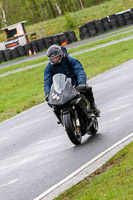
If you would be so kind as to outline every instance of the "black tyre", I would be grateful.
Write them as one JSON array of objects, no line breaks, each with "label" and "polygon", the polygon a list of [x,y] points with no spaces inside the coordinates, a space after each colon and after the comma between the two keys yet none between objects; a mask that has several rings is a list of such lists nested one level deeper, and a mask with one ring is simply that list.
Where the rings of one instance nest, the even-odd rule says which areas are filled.
[{"label": "black tyre", "polygon": [[95,20],[94,23],[98,33],[103,33],[104,32],[104,28],[102,24],[101,20]]},{"label": "black tyre", "polygon": [[28,56],[29,54],[29,50],[31,50],[32,49],[31,44],[32,43],[28,43],[23,46],[25,51]]},{"label": "black tyre", "polygon": [[59,36],[59,41],[60,45],[65,42],[67,42],[67,38],[65,33],[61,33],[57,35]]},{"label": "black tyre", "polygon": [[5,50],[4,53],[6,61],[8,61],[12,59],[11,54],[11,50],[9,49],[7,50]]},{"label": "black tyre", "polygon": [[52,44],[53,46],[53,37],[51,36],[46,36],[48,37],[44,37],[44,41],[46,48],[49,48]]},{"label": "black tyre", "polygon": [[63,121],[67,134],[69,138],[73,144],[78,145],[81,143],[82,138],[81,133],[78,127],[76,127],[74,118],[72,116],[70,113],[66,113],[68,114],[63,115]]},{"label": "black tyre", "polygon": [[33,41],[31,43],[32,50],[32,53],[34,53],[34,51],[37,52],[39,52],[37,41],[37,40]]},{"label": "black tyre", "polygon": [[90,21],[86,23],[86,25],[88,29],[90,36],[95,36],[97,33],[96,28],[94,22],[95,21]]},{"label": "black tyre", "polygon": [[124,14],[118,14],[116,15],[117,17],[117,22],[119,27],[126,25],[123,15]]},{"label": "black tyre", "polygon": [[42,38],[43,39],[38,39],[37,42],[39,50],[40,51],[44,51],[42,50],[46,49],[45,42],[44,44],[44,39]]},{"label": "black tyre", "polygon": [[123,15],[126,25],[131,24],[133,23],[132,16],[130,12],[131,11],[126,11],[128,12],[124,12]]},{"label": "black tyre", "polygon": [[0,51],[0,61],[1,63],[6,61],[4,54],[4,51]]},{"label": "black tyre", "polygon": [[11,53],[12,59],[18,58],[19,56],[16,48],[15,47],[12,51],[11,49]]},{"label": "black tyre", "polygon": [[60,45],[59,37],[58,33],[57,35],[53,35],[53,44]]},{"label": "black tyre", "polygon": [[77,39],[76,35],[74,31],[70,31],[66,32],[63,33],[66,33],[67,39],[69,43],[76,42],[77,40]]},{"label": "black tyre", "polygon": [[118,27],[117,18],[116,14],[111,15],[109,17],[110,26],[113,30],[113,28],[117,28]]},{"label": "black tyre", "polygon": [[87,27],[85,23],[84,25],[80,26],[79,29],[79,34],[81,39],[83,39],[89,37],[90,35]]},{"label": "black tyre", "polygon": [[94,120],[92,126],[90,128],[91,135],[95,135],[97,133],[98,129],[98,122],[97,118],[92,119]]},{"label": "black tyre", "polygon": [[20,56],[25,56],[26,54],[25,50],[23,46],[20,46],[16,47],[16,48],[19,55]]}]

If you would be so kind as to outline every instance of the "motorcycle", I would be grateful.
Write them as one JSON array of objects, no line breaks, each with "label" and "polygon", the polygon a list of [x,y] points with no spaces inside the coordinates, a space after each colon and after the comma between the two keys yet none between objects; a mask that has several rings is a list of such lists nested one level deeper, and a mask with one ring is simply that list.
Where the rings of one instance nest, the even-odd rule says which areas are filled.
[{"label": "motorcycle", "polygon": [[62,124],[65,129],[70,140],[74,145],[78,145],[80,144],[82,140],[82,136],[83,136],[87,133],[91,135],[95,135],[97,133],[98,129],[98,122],[97,117],[92,110],[89,102],[84,95],[76,90],[76,87],[72,86],[71,78],[67,78],[64,74],[58,73],[53,76],[53,83],[51,87],[48,104],[53,110],[58,119],[58,124]]}]

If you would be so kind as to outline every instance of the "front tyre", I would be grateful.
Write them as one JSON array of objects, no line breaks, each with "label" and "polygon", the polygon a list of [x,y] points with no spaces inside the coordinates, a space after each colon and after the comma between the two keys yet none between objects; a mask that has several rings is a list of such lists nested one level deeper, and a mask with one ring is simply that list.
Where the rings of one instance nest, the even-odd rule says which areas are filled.
[{"label": "front tyre", "polygon": [[63,121],[65,128],[66,131],[69,138],[73,144],[78,145],[81,143],[82,138],[81,133],[79,127],[76,126],[76,123],[74,117],[69,113],[65,114],[63,116]]}]

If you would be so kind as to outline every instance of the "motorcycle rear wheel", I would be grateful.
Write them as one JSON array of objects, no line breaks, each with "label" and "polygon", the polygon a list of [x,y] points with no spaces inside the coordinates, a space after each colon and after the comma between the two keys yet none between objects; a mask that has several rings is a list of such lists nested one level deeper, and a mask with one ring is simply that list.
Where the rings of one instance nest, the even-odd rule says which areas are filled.
[{"label": "motorcycle rear wheel", "polygon": [[63,122],[68,136],[70,140],[73,144],[78,145],[80,144],[82,140],[82,136],[80,131],[78,126],[77,128],[76,125],[75,120],[70,113],[66,113],[68,114],[63,115]]}]

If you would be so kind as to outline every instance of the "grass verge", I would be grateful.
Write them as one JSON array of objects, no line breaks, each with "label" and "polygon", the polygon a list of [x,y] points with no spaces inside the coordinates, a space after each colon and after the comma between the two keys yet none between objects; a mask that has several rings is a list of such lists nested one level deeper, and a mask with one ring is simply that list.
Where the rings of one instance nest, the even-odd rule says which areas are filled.
[{"label": "grass verge", "polygon": [[133,141],[118,153],[104,165],[99,169],[97,170],[78,184],[74,186],[70,189],[66,191],[58,197],[54,199],[57,200],[132,200],[133,198],[133,190],[132,192],[133,184],[133,175],[132,177],[133,171]]},{"label": "grass verge", "polygon": [[[0,121],[2,121],[11,117],[38,104],[44,102],[43,79],[43,73],[45,66],[45,65],[38,66],[40,67],[30,69],[17,73],[8,75],[8,76],[0,78]],[[100,73],[101,73],[126,61],[132,58],[133,58],[133,50],[132,46],[133,40],[129,40],[129,41],[122,42],[103,48],[101,48],[91,52],[88,52],[75,56],[83,65],[86,73],[87,73],[87,78],[89,79],[95,76]]]}]

